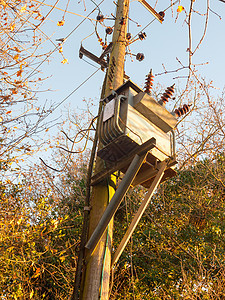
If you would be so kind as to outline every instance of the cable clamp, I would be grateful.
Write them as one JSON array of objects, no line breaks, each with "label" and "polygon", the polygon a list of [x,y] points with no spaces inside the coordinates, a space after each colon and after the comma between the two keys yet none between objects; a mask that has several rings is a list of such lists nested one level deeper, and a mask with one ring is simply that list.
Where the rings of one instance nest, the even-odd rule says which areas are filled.
[{"label": "cable clamp", "polygon": [[91,206],[84,206],[84,211],[90,211],[91,210]]}]

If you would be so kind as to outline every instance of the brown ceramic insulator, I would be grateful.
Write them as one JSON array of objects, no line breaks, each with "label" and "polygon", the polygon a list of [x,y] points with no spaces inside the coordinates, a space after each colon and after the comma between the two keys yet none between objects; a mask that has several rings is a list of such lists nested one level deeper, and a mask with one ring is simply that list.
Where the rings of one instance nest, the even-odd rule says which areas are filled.
[{"label": "brown ceramic insulator", "polygon": [[176,108],[174,112],[178,118],[179,117],[180,117],[186,114],[190,109],[190,107],[191,105],[184,104],[183,107],[181,107],[177,109]]},{"label": "brown ceramic insulator", "polygon": [[131,37],[131,33],[127,33],[126,35],[126,39],[129,40],[130,40],[132,36]]},{"label": "brown ceramic insulator", "polygon": [[154,74],[153,76],[152,71],[151,69],[149,73],[146,77],[144,89],[144,92],[149,93],[151,93],[152,88],[154,79]]},{"label": "brown ceramic insulator", "polygon": [[124,17],[123,16],[120,20],[119,24],[124,25],[126,24],[126,21]]},{"label": "brown ceramic insulator", "polygon": [[144,59],[144,54],[142,53],[137,53],[136,58],[138,61],[143,61]]},{"label": "brown ceramic insulator", "polygon": [[98,14],[96,18],[98,20],[96,21],[102,22],[104,20],[104,16],[102,14]]},{"label": "brown ceramic insulator", "polygon": [[172,98],[172,97],[174,93],[174,88],[175,84],[169,87],[167,87],[167,88],[163,94],[161,98],[161,101],[164,103],[168,102],[169,99]]},{"label": "brown ceramic insulator", "polygon": [[111,35],[113,31],[113,28],[111,27],[107,27],[106,30],[105,30],[108,35]]},{"label": "brown ceramic insulator", "polygon": [[159,14],[161,16],[161,20],[164,21],[165,13],[164,11],[160,11]]},{"label": "brown ceramic insulator", "polygon": [[146,39],[147,35],[145,32],[142,32],[138,34],[139,39],[142,40]]}]

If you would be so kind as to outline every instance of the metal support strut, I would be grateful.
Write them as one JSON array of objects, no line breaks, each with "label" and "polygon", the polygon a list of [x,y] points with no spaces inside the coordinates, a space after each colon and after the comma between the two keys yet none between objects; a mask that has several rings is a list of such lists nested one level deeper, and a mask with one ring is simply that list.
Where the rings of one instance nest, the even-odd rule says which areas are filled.
[{"label": "metal support strut", "polygon": [[133,159],[128,169],[113,197],[109,203],[100,220],[85,247],[93,252],[94,248],[95,248],[113,216],[121,203],[124,196],[128,190],[131,184],[143,163],[146,157],[147,153],[147,151],[146,150],[145,154],[139,155],[136,154]]},{"label": "metal support strut", "polygon": [[167,162],[163,161],[160,166],[160,168],[151,185],[145,197],[140,206],[131,223],[128,229],[121,242],[116,251],[112,260],[112,266],[117,262],[128,242],[132,234],[137,226],[139,221],[147,207],[149,203],[151,198],[159,184],[161,180],[165,170],[167,166]]}]

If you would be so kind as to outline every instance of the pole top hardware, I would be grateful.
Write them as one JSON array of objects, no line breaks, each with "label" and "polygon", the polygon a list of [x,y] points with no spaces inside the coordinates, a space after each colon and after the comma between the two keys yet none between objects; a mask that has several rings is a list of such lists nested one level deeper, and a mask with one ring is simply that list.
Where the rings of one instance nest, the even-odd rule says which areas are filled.
[{"label": "pole top hardware", "polygon": [[83,55],[87,56],[87,57],[100,65],[101,65],[102,68],[107,68],[108,66],[108,62],[103,58],[112,51],[112,43],[109,43],[109,44],[100,56],[101,57],[98,57],[84,48],[81,43],[81,45],[79,51],[79,56],[82,60]]},{"label": "pole top hardware", "polygon": [[91,210],[91,206],[84,206],[83,210],[84,208],[84,211],[90,211]]},{"label": "pole top hardware", "polygon": [[147,1],[143,0],[138,0],[155,18],[161,23],[164,21],[164,17],[165,13],[163,12],[158,13],[151,7]]}]

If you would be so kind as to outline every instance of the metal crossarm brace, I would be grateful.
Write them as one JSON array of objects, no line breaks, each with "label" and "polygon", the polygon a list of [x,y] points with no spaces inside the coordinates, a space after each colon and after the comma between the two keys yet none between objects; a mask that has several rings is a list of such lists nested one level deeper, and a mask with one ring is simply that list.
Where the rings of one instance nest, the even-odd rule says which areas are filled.
[{"label": "metal crossarm brace", "polygon": [[143,0],[138,0],[154,17],[161,23],[162,23],[163,19],[163,17],[152,8],[147,1]]},{"label": "metal crossarm brace", "polygon": [[100,220],[85,247],[93,252],[100,239],[107,227],[118,208],[123,198],[128,190],[145,159],[147,154],[146,150],[145,154],[139,155],[136,154],[133,159],[128,169],[113,197],[109,203]]},{"label": "metal crossarm brace", "polygon": [[112,266],[117,262],[128,242],[139,222],[149,203],[151,198],[159,184],[163,176],[164,172],[167,167],[167,162],[163,161],[161,164],[160,168],[149,189],[137,212],[134,217],[128,229],[121,242],[116,251],[112,260]]},{"label": "metal crossarm brace", "polygon": [[79,54],[79,55],[81,59],[83,55],[87,56],[90,59],[99,64],[104,68],[107,68],[108,67],[108,63],[103,59],[102,54],[100,58],[95,55],[89,51],[87,50],[81,45],[80,47]]}]

